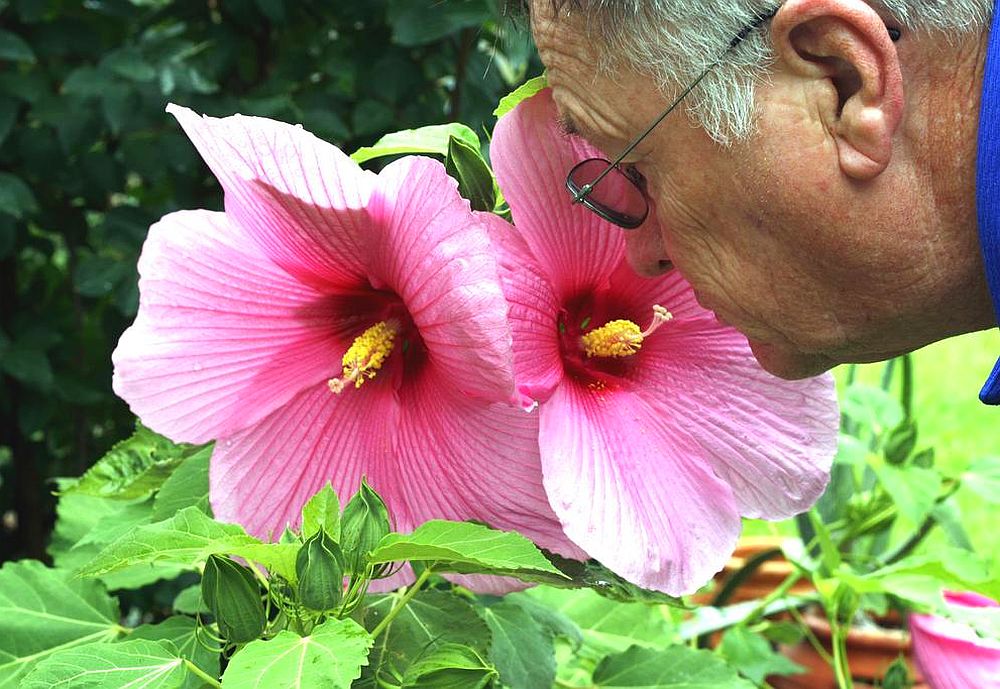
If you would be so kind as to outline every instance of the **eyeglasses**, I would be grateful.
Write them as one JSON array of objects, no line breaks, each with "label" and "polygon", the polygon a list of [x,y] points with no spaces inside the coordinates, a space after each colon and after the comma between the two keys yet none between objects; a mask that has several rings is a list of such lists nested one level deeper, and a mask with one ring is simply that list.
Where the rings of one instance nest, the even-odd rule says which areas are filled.
[{"label": "eyeglasses", "polygon": [[[757,16],[754,20],[741,29],[720,56],[700,73],[693,83],[688,86],[651,125],[635,138],[613,162],[603,158],[590,158],[579,163],[571,169],[566,179],[566,186],[573,198],[572,203],[581,203],[602,218],[624,229],[635,229],[642,225],[648,216],[649,204],[645,180],[635,168],[621,163],[702,81],[710,72],[721,64],[728,53],[737,47],[757,28],[775,16],[779,7]],[[901,31],[896,28],[887,27],[890,37],[894,42],[900,39]],[[594,189],[603,182],[600,190]]]}]

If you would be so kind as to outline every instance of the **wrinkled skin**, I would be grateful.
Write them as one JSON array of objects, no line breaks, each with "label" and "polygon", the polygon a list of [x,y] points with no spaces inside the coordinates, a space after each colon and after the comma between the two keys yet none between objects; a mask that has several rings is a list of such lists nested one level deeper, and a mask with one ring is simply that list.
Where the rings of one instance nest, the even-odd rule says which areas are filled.
[{"label": "wrinkled skin", "polygon": [[[746,334],[760,363],[770,372],[789,379],[813,375],[842,362],[868,362],[892,357],[946,337],[995,326],[978,243],[975,215],[975,144],[985,38],[977,34],[951,46],[943,39],[905,33],[897,45],[889,39],[884,20],[863,0],[788,0],[769,24],[777,58],[758,93],[757,134],[728,148],[718,145],[679,110],[666,119],[628,159],[646,177],[656,216],[627,236],[630,260],[638,273],[652,276],[675,266],[693,284],[700,303]],[[613,158],[664,109],[674,95],[659,93],[651,78],[619,64],[612,79],[599,70],[600,41],[588,38],[581,13],[554,9],[550,0],[533,0],[531,11],[533,32],[561,115],[572,121],[579,134]]]}]

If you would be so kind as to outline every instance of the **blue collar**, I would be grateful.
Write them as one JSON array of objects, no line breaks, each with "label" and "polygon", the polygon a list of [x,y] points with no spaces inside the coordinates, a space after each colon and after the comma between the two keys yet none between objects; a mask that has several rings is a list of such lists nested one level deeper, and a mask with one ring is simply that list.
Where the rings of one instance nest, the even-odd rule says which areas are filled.
[{"label": "blue collar", "polygon": [[[989,42],[983,86],[979,132],[977,172],[977,207],[981,245],[985,261],[986,274],[999,324],[1000,322],[1000,9],[995,14]],[[979,397],[985,404],[1000,405],[1000,360],[998,362]]]}]

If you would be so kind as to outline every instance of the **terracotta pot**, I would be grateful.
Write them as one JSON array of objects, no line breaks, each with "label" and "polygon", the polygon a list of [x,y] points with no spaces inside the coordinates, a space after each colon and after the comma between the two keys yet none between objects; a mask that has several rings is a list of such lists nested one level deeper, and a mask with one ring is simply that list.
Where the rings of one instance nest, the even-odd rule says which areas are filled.
[{"label": "terracotta pot", "polygon": [[[743,582],[738,585],[730,599],[725,603],[732,604],[763,598],[784,582],[794,572],[794,566],[780,554],[762,564]],[[693,599],[697,604],[710,604],[715,596],[730,579],[744,568],[750,560],[768,551],[779,549],[784,538],[768,536],[742,537],[736,549],[722,571],[714,577],[715,586],[711,592],[697,594]],[[814,591],[811,582],[805,579],[796,583],[790,591],[790,595],[804,595]]]},{"label": "terracotta pot", "polygon": [[[856,689],[874,689],[883,678],[886,670],[901,654],[906,658],[915,681],[914,689],[929,689],[912,662],[910,634],[903,629],[879,628],[852,629],[847,636],[847,654]],[[805,674],[786,677],[777,677],[767,680],[776,689],[837,689],[836,679],[832,668],[815,650],[808,641],[804,640],[795,646],[781,648],[782,652],[793,661],[808,669]],[[803,615],[808,626],[824,646],[828,653],[832,653],[830,623],[821,613],[809,612]]]}]

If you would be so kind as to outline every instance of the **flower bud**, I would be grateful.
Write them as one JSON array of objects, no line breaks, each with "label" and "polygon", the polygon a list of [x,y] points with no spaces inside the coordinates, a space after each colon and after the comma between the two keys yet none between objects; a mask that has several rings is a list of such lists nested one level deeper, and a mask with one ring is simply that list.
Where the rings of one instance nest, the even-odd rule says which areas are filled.
[{"label": "flower bud", "polygon": [[343,593],[343,556],[337,543],[321,528],[301,546],[296,557],[296,571],[298,582],[297,592],[299,602],[307,608],[318,611],[332,610],[340,603]]},{"label": "flower bud", "polygon": [[202,582],[202,598],[214,616],[220,632],[231,643],[245,643],[259,638],[263,632],[267,622],[263,605],[260,586],[252,572],[247,568],[224,556],[210,555],[205,565]]},{"label": "flower bud", "polygon": [[917,438],[917,428],[911,421],[905,421],[889,432],[884,448],[884,455],[887,462],[892,465],[901,465],[906,462],[916,446]]},{"label": "flower bud", "polygon": [[346,559],[347,569],[350,574],[357,575],[364,573],[367,562],[367,556],[390,530],[390,525],[387,508],[382,500],[363,478],[360,488],[344,508],[341,527],[341,545]]}]

